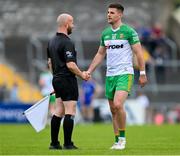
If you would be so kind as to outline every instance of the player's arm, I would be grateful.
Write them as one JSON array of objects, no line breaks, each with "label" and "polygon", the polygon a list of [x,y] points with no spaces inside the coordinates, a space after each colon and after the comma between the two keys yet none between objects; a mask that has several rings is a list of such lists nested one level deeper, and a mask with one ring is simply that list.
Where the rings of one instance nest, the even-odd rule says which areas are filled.
[{"label": "player's arm", "polygon": [[143,54],[142,48],[140,43],[135,43],[137,44],[133,44],[132,47],[133,51],[135,54],[137,58],[138,63],[140,72],[139,83],[141,86],[142,87],[144,87],[147,82],[147,79],[145,69],[145,64]]},{"label": "player's arm", "polygon": [[90,65],[88,69],[88,72],[91,74],[96,68],[103,60],[106,54],[106,50],[105,46],[100,46],[97,53],[96,54]]}]

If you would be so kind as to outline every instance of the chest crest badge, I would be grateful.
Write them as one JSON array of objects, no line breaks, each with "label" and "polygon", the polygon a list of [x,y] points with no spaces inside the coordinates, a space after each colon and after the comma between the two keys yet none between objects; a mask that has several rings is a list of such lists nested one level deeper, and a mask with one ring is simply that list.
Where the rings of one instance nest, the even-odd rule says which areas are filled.
[{"label": "chest crest badge", "polygon": [[115,40],[116,39],[116,35],[118,34],[112,34],[112,39]]},{"label": "chest crest badge", "polygon": [[124,38],[124,34],[120,34],[120,39]]}]

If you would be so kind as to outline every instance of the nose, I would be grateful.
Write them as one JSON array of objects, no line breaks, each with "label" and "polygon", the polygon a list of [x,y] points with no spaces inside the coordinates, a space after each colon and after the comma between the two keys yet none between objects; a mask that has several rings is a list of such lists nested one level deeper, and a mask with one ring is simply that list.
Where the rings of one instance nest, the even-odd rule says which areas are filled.
[{"label": "nose", "polygon": [[110,18],[110,14],[108,14],[107,17]]}]

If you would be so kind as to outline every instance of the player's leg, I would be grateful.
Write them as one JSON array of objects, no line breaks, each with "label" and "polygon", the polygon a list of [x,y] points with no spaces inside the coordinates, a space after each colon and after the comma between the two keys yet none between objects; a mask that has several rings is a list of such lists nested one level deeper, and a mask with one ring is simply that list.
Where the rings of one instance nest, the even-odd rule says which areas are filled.
[{"label": "player's leg", "polygon": [[77,101],[63,101],[65,109],[65,116],[63,125],[64,135],[64,148],[67,149],[77,149],[77,147],[73,144],[72,139],[72,135],[74,124],[74,117],[76,113],[76,107]]},{"label": "player's leg", "polygon": [[60,127],[61,122],[62,118],[64,115],[64,108],[63,103],[61,99],[62,98],[56,98],[56,102],[55,111],[54,115],[52,116],[51,123],[51,143],[49,149],[62,149],[58,140],[58,138]]},{"label": "player's leg", "polygon": [[113,146],[112,145],[111,149],[114,149],[117,144],[119,140],[118,138],[119,136],[119,129],[118,131],[119,126],[118,121],[117,111],[114,105],[113,100],[108,99],[110,100],[108,100],[110,108],[112,115],[112,119],[113,127],[114,131],[115,139]]},{"label": "player's leg", "polygon": [[[112,101],[113,100],[108,100],[112,115],[112,119],[114,131],[115,137],[115,142],[111,148],[112,149],[124,149],[125,147],[125,138],[123,138],[123,140],[124,140],[122,145],[119,148],[119,139],[121,139],[122,140],[122,138],[120,138],[120,134],[119,134],[122,129],[125,135],[125,129],[126,115],[125,111],[123,107],[123,104],[128,95],[127,92],[123,91],[116,91],[114,96],[114,100]],[[122,146],[123,145],[123,148]]]},{"label": "player's leg", "polygon": [[118,129],[118,125],[117,120],[118,122],[117,115],[117,111],[115,107],[113,102],[115,90],[115,77],[106,77],[106,89],[105,94],[106,92],[106,96],[108,99],[110,108],[112,116],[113,130],[114,128],[115,141],[112,147],[110,148],[113,149],[114,149],[114,148],[118,142],[118,133],[119,135]]},{"label": "player's leg", "polygon": [[51,117],[55,112],[55,109],[56,99],[55,95],[51,95],[50,97],[49,108],[50,113],[49,111]]},{"label": "player's leg", "polygon": [[91,103],[90,104],[87,109],[88,109],[88,118],[89,122],[92,122],[94,117],[94,109]]},{"label": "player's leg", "polygon": [[126,113],[124,107],[124,103],[128,96],[128,92],[127,91],[123,91],[119,90],[115,92],[114,101],[113,101],[115,109],[117,110],[117,116],[118,128],[124,130],[126,126]]},{"label": "player's leg", "polygon": [[120,149],[120,150],[125,148],[126,141],[125,137],[126,121],[126,113],[124,109],[124,103],[127,98],[128,94],[128,92],[127,91],[123,91],[119,90],[115,92],[114,101],[113,101],[115,109],[117,110],[117,118],[116,118],[118,126],[119,135],[118,140],[119,138],[118,142],[118,146],[115,147],[115,149]]},{"label": "player's leg", "polygon": [[87,100],[85,104],[84,103],[85,109],[85,119],[84,117],[85,121],[90,122],[94,121],[93,120],[94,115],[93,108],[91,104],[92,100]]},{"label": "player's leg", "polygon": [[125,148],[126,141],[125,137],[126,119],[126,113],[124,107],[124,103],[127,98],[132,86],[134,77],[132,74],[127,74],[125,75],[121,75],[117,77],[116,84],[116,89],[113,102],[115,107],[117,111],[119,132],[119,139],[118,144],[120,145],[115,148],[120,150]]},{"label": "player's leg", "polygon": [[82,106],[82,112],[83,118],[86,123],[87,120],[87,109],[86,104],[83,103]]}]

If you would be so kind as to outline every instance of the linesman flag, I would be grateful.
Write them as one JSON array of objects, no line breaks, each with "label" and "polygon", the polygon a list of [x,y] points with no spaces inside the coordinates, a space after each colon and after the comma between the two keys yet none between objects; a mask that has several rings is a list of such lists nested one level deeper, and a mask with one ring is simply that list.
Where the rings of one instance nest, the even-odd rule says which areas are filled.
[{"label": "linesman flag", "polygon": [[48,114],[48,109],[49,105],[50,95],[48,95],[36,103],[28,109],[23,113],[26,117],[32,126],[36,131],[37,132],[39,132],[45,128],[47,122]]}]

